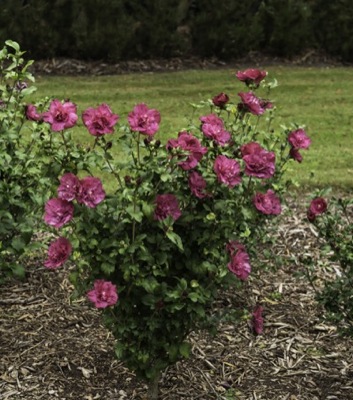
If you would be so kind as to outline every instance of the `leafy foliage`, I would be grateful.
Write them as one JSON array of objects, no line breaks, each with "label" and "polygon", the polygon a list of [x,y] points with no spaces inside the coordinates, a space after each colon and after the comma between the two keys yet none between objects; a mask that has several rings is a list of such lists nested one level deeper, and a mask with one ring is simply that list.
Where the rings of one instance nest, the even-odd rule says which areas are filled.
[{"label": "leafy foliage", "polygon": [[[327,257],[332,264],[338,266],[335,270],[334,278],[325,282],[324,288],[318,295],[318,301],[326,307],[328,317],[340,326],[346,326],[345,333],[353,335],[353,226],[352,222],[353,214],[353,200],[348,198],[332,197],[329,201],[328,209],[322,214],[316,217],[313,223],[317,229],[320,236],[323,240],[322,250],[322,254]],[[316,273],[314,269],[311,273]]]},{"label": "leafy foliage", "polygon": [[[41,222],[43,205],[48,198],[54,181],[63,168],[77,170],[77,166],[84,167],[84,163],[77,162],[85,158],[85,151],[75,146],[71,139],[70,134],[66,132],[63,136],[50,134],[49,126],[40,121],[26,122],[26,98],[37,89],[33,86],[29,86],[34,82],[34,77],[28,70],[32,62],[24,60],[24,55],[17,42],[8,40],[0,51],[0,217],[0,282],[9,276],[23,277],[25,273],[23,262],[25,255],[34,250],[37,245],[31,240],[35,231],[38,231]],[[44,107],[46,103],[45,99],[38,107]]]}]

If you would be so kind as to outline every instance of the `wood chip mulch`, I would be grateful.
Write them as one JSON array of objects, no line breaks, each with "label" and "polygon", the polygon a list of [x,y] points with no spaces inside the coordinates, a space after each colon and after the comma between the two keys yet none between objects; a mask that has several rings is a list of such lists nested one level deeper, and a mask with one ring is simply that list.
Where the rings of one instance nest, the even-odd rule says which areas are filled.
[{"label": "wood chip mulch", "polygon": [[[250,400],[353,400],[353,338],[340,336],[337,328],[325,320],[323,310],[316,302],[314,290],[304,278],[296,277],[296,273],[303,268],[297,257],[304,252],[318,258],[318,240],[316,233],[306,220],[304,209],[295,211],[295,216],[281,216],[278,232],[278,240],[271,250],[274,255],[282,257],[283,263],[276,272],[270,267],[257,277],[252,277],[245,288],[246,298],[241,301],[251,306],[260,303],[264,306],[265,327],[263,335],[255,336],[246,321],[238,325],[223,323],[216,337],[195,333],[190,336],[193,346],[192,357],[168,369],[163,375],[160,382],[160,399],[165,400],[189,399]],[[146,385],[136,380],[134,375],[114,358],[113,348],[114,340],[100,322],[99,313],[84,300],[70,301],[71,286],[65,269],[53,272],[44,269],[40,259],[30,261],[25,282],[12,282],[0,287],[0,400],[49,400],[56,399],[97,400],[146,400]],[[223,302],[230,304],[237,301],[237,293],[224,294]],[[324,275],[333,273],[323,268],[320,273]],[[271,266],[271,259],[266,261]]]},{"label": "wood chip mulch", "polygon": [[253,51],[248,53],[246,56],[232,60],[221,60],[214,57],[208,58],[192,57],[176,57],[165,59],[126,60],[115,62],[110,62],[103,60],[84,60],[60,57],[38,60],[30,67],[31,72],[36,75],[69,75],[73,76],[84,75],[94,76],[109,75],[117,75],[131,73],[141,73],[146,72],[150,73],[183,71],[192,69],[205,70],[227,68],[261,68],[265,66],[276,65],[328,67],[347,65],[352,65],[342,63],[339,59],[333,58],[322,52],[315,50],[308,50],[302,54],[292,58],[283,58],[266,55]]}]

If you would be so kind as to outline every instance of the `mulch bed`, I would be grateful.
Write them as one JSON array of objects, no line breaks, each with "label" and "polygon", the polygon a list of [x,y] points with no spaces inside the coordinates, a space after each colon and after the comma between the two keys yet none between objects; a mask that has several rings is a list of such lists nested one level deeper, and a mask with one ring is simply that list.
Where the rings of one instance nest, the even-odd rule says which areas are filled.
[{"label": "mulch bed", "polygon": [[31,67],[31,72],[36,75],[87,75],[94,76],[123,74],[132,73],[151,72],[155,73],[162,72],[172,72],[193,69],[203,70],[227,68],[261,68],[265,66],[278,65],[328,67],[343,65],[341,61],[316,50],[309,50],[303,54],[289,59],[269,56],[256,52],[251,52],[244,57],[226,61],[215,58],[202,59],[197,57],[190,57],[162,59],[136,60],[132,60],[115,62],[82,60],[67,58],[56,58],[37,60]]},{"label": "mulch bed", "polygon": [[[213,338],[203,333],[189,335],[193,346],[192,357],[168,369],[160,380],[161,400],[195,399],[246,400],[346,400],[353,399],[353,338],[341,337],[336,327],[325,320],[322,308],[315,300],[315,292],[306,279],[295,276],[303,267],[297,260],[300,254],[309,254],[317,260],[319,240],[316,233],[306,220],[304,206],[298,206],[293,216],[281,215],[276,244],[270,251],[284,262],[275,273],[272,267],[272,260],[262,260],[270,267],[257,276],[252,276],[239,300],[239,293],[225,293],[220,302],[229,305],[243,303],[251,306],[260,303],[264,306],[265,326],[263,335],[255,336],[246,321],[237,325],[228,322],[221,325],[219,334]],[[146,400],[146,385],[136,380],[134,375],[115,359],[113,351],[114,340],[108,331],[101,325],[99,313],[83,299],[70,301],[71,286],[68,280],[67,267],[56,272],[44,270],[41,259],[29,261],[26,280],[22,282],[10,282],[0,288],[0,400],[74,399],[78,400]],[[323,278],[329,278],[332,271],[323,269],[319,272]]]}]

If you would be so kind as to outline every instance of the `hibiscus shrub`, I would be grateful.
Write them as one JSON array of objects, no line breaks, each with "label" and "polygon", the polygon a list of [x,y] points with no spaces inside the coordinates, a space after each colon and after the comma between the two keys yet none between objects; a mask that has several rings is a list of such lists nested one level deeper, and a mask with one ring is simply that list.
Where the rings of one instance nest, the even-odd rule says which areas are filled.
[{"label": "hibiscus shrub", "polygon": [[[323,195],[323,193],[319,193],[319,195],[313,198],[308,209],[307,214],[308,219],[315,227],[322,242],[322,253],[328,260],[332,267],[333,277],[329,280],[325,281],[323,290],[318,293],[318,300],[327,309],[327,317],[338,325],[346,334],[353,335],[353,199],[336,197],[331,197],[329,201]],[[308,269],[308,272],[312,275],[316,272],[316,268]],[[313,280],[313,275],[309,279]]]},{"label": "hibiscus shrub", "polygon": [[[259,90],[268,95],[273,84],[266,82],[267,72],[252,69],[240,72],[235,76],[248,88],[231,102],[227,94],[221,93],[193,108],[207,111],[163,145],[157,137],[161,116],[159,112],[143,103],[136,105],[128,116],[128,123],[117,126],[118,116],[102,106],[83,113],[83,122],[94,139],[95,154],[101,154],[105,161],[104,171],[111,173],[107,191],[102,177],[81,177],[69,170],[60,176],[57,190],[46,204],[44,219],[56,236],[50,244],[45,266],[55,270],[71,256],[75,265],[70,276],[78,295],[85,293],[94,306],[102,310],[105,323],[116,338],[116,355],[141,377],[155,382],[161,369],[190,354],[190,346],[187,339],[191,331],[214,326],[218,320],[213,307],[218,296],[228,288],[238,291],[251,276],[260,244],[277,215],[282,212],[281,198],[290,182],[283,182],[283,173],[288,160],[303,161],[299,151],[308,148],[310,140],[303,129],[297,126],[276,133],[270,127],[276,109],[270,101],[254,93]],[[252,315],[254,332],[260,334],[263,328],[262,305],[257,305]],[[124,157],[114,157],[111,151],[115,148],[124,153]],[[114,126],[118,132],[112,135]]]},{"label": "hibiscus shrub", "polygon": [[23,277],[25,273],[24,263],[25,255],[32,251],[39,244],[32,240],[33,234],[39,230],[42,219],[42,208],[49,197],[58,174],[70,170],[77,172],[77,167],[84,168],[88,165],[86,152],[71,141],[70,133],[64,130],[75,124],[77,119],[76,106],[69,102],[52,101],[49,111],[41,113],[40,109],[45,109],[47,100],[42,100],[38,105],[26,104],[26,98],[37,89],[32,84],[35,78],[28,70],[33,61],[26,61],[18,43],[8,40],[0,51],[0,212],[1,216],[0,231],[0,282],[12,276]]}]

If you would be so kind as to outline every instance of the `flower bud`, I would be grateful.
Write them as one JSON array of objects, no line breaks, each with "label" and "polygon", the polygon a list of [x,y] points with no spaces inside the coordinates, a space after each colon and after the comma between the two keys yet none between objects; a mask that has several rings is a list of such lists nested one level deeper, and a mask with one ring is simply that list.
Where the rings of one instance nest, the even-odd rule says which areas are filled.
[{"label": "flower bud", "polygon": [[125,184],[128,186],[131,185],[132,180],[131,176],[127,175],[124,177]]},{"label": "flower bud", "polygon": [[154,147],[156,148],[156,149],[160,147],[161,143],[161,141],[160,140],[156,140]]},{"label": "flower bud", "polygon": [[105,150],[108,150],[112,148],[112,142],[110,141],[108,141],[105,146]]},{"label": "flower bud", "polygon": [[22,81],[19,81],[15,84],[17,85],[15,86],[17,91],[21,91],[27,88],[28,87],[27,83]]},{"label": "flower bud", "polygon": [[146,147],[149,147],[150,143],[152,139],[151,137],[145,137],[143,141]]},{"label": "flower bud", "polygon": [[213,97],[212,100],[213,104],[218,107],[223,108],[228,103],[229,99],[228,95],[222,92],[222,93],[219,94]]}]

